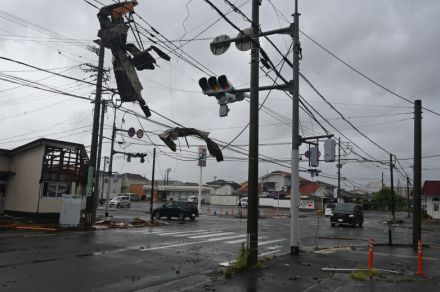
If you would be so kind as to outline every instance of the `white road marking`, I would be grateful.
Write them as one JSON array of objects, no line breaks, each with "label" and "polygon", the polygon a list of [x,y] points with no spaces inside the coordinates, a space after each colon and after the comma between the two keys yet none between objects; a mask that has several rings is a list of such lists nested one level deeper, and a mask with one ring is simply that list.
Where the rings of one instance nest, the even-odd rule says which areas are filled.
[{"label": "white road marking", "polygon": [[202,235],[194,236],[189,237],[189,238],[194,239],[202,238],[213,237],[219,236],[226,235],[234,234],[234,232],[223,232],[221,233],[214,233]]},{"label": "white road marking", "polygon": [[196,233],[205,232],[209,230],[196,230],[190,231],[186,230],[188,231],[171,232],[160,233],[156,233],[156,234],[161,236],[172,235],[186,234],[191,233]]},{"label": "white road marking", "polygon": [[215,238],[208,239],[208,241],[217,241],[231,239],[243,237],[247,236],[244,234],[240,235],[228,236],[225,237]]},{"label": "white road marking", "polygon": [[[246,241],[246,239],[239,239],[241,240],[236,240],[224,242],[230,244],[241,243]],[[267,236],[262,236],[260,237],[258,238],[260,239],[267,238]]]},{"label": "white road marking", "polygon": [[272,246],[266,247],[266,249],[273,250],[274,250],[278,249],[282,247],[281,245],[276,245],[278,246]]},{"label": "white road marking", "polygon": [[276,239],[278,240],[274,240],[263,242],[259,242],[258,245],[259,246],[268,244],[282,241],[287,240],[285,239]]},{"label": "white road marking", "polygon": [[274,250],[272,251],[260,254],[258,255],[260,256],[264,256],[275,253],[280,252],[280,250]]},{"label": "white road marking", "polygon": [[[211,233],[215,231],[210,230],[212,231],[198,232],[194,232],[183,234],[176,235],[173,237],[186,237],[200,235],[209,234],[213,234]],[[218,231],[222,232],[221,230]]]}]

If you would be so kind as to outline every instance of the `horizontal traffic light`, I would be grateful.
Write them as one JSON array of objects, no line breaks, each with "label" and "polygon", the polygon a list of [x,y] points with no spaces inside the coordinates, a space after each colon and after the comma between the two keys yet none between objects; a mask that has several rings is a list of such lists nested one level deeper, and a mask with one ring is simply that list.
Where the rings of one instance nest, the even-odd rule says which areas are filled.
[{"label": "horizontal traffic light", "polygon": [[203,93],[210,96],[215,96],[218,98],[226,93],[231,91],[234,89],[231,83],[230,83],[225,75],[222,75],[218,77],[212,76],[208,78],[204,77],[200,79],[199,80],[199,85],[201,88]]}]

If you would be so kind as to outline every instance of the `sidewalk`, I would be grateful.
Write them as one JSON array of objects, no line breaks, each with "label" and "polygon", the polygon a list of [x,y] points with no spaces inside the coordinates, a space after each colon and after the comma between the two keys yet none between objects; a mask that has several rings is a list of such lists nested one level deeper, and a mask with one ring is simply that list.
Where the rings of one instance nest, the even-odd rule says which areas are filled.
[{"label": "sidewalk", "polygon": [[[374,268],[398,271],[400,275],[384,272],[378,272],[371,281],[367,279],[362,280],[354,279],[351,272],[338,272],[322,271],[323,267],[344,268],[366,268],[368,264],[368,248],[349,249],[351,248],[323,250],[320,253],[316,252],[302,253],[298,256],[284,255],[265,261],[262,269],[233,274],[231,279],[226,279],[222,276],[214,277],[213,281],[198,287],[192,287],[190,291],[214,291],[218,292],[259,291],[336,291],[340,292],[347,291],[440,291],[440,249],[430,248],[424,248],[424,270],[427,276],[416,276],[417,264],[417,254],[410,248],[380,246],[375,248],[374,263]],[[368,274],[362,273],[365,277]]]}]

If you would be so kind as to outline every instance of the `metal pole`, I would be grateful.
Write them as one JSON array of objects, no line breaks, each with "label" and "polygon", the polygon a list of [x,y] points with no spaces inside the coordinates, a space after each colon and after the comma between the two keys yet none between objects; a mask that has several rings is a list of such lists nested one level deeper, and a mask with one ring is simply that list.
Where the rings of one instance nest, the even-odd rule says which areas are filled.
[{"label": "metal pole", "polygon": [[338,166],[337,164],[338,170],[338,178],[337,195],[337,202],[339,201],[340,195],[340,191],[341,173],[341,164],[340,160],[341,156],[341,142],[339,137],[338,139]]},{"label": "metal pole", "polygon": [[421,181],[422,171],[421,173],[422,162],[421,158],[422,154],[422,126],[421,121],[422,117],[421,114],[422,104],[421,100],[415,100],[414,108],[415,112],[414,125],[414,163],[413,176],[414,174],[413,183],[413,249],[417,249],[418,241],[421,240]]},{"label": "metal pole", "polygon": [[85,226],[91,226],[95,222],[97,202],[98,200],[98,193],[93,189],[98,187],[95,181],[96,173],[96,161],[98,141],[99,120],[101,100],[103,73],[104,53],[105,49],[103,45],[100,45],[99,53],[98,70],[96,89],[95,104],[93,120],[93,125],[91,147],[89,164],[88,171],[88,179],[86,204],[85,221]]},{"label": "metal pole", "polygon": [[299,216],[299,200],[300,196],[299,189],[299,147],[301,143],[301,139],[299,135],[299,54],[300,50],[299,35],[299,23],[298,0],[295,0],[295,4],[294,23],[292,35],[293,41],[293,89],[292,96],[293,94],[292,113],[292,141],[291,164],[291,192],[290,211],[291,215],[290,238],[290,255],[299,255],[299,224],[298,220]]},{"label": "metal pole", "polygon": [[112,179],[113,181],[112,172],[113,159],[114,151],[114,147],[116,131],[116,127],[115,123],[116,119],[116,107],[115,109],[114,118],[112,130],[111,145],[108,174],[109,179],[107,189],[105,205],[105,217],[108,217],[109,204],[109,200],[111,189]]},{"label": "metal pole", "polygon": [[104,156],[104,163],[102,179],[101,186],[101,200],[103,199],[104,195],[104,185],[106,169],[106,166],[108,158],[107,156]]},{"label": "metal pole", "polygon": [[407,213],[408,211],[407,217],[410,218],[410,204],[409,193],[410,195],[409,185],[410,183],[408,175],[407,178]]},{"label": "metal pole", "polygon": [[391,192],[391,209],[393,220],[395,220],[395,200],[394,191],[393,174],[393,167],[394,169],[393,160],[393,156],[390,152],[390,168]]},{"label": "metal pole", "polygon": [[156,148],[154,148],[153,151],[153,159],[152,174],[151,187],[150,204],[150,219],[152,223],[154,220],[153,211],[154,187],[155,166],[156,150]]},{"label": "metal pole", "polygon": [[202,164],[200,164],[199,179],[198,197],[198,203],[197,205],[199,213],[201,213],[201,202],[202,186]]},{"label": "metal pole", "polygon": [[258,260],[258,143],[259,139],[258,135],[259,121],[259,35],[259,0],[252,0],[252,31],[251,54],[250,99],[249,154],[248,177],[248,206],[247,229],[247,248],[249,252],[247,259],[247,266],[254,266]]}]

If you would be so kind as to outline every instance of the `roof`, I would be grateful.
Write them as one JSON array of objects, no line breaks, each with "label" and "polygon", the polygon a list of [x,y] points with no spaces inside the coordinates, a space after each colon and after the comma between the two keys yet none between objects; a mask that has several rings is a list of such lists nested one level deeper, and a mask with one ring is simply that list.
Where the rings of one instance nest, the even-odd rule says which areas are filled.
[{"label": "roof", "polygon": [[435,195],[439,196],[440,194],[440,181],[425,181],[422,188],[422,195],[430,195],[435,196]]},{"label": "roof", "polygon": [[205,183],[208,185],[215,186],[219,186],[230,185],[235,188],[241,187],[239,186],[241,185],[233,181],[227,181],[220,179],[217,180]]},{"label": "roof", "polygon": [[[259,178],[262,179],[263,179],[270,176],[275,175],[280,175],[284,177],[291,177],[291,173],[289,172],[277,170],[278,171],[273,171]],[[309,182],[309,180],[300,176],[299,179],[300,182]]]},{"label": "roof", "polygon": [[128,179],[139,180],[146,181],[150,181],[147,178],[143,176],[138,174],[128,173],[124,173],[119,176],[121,177],[126,177]]},{"label": "roof", "polygon": [[[40,138],[38,139],[33,141],[15,148],[10,150],[6,150],[5,154],[10,156],[15,155],[21,152],[37,147],[37,146],[46,145],[54,146],[62,148],[79,148],[81,151],[82,157],[83,155],[86,160],[88,160],[88,158],[87,153],[83,144],[76,143],[65,141],[50,139],[44,138]],[[4,150],[3,148],[2,151]]]},{"label": "roof", "polygon": [[[240,187],[239,192],[247,193],[248,191],[248,183],[247,181],[243,183],[242,183]],[[264,184],[260,183],[258,185],[258,193],[264,192],[263,191],[263,185]]]},{"label": "roof", "polygon": [[299,189],[299,190],[301,194],[312,194],[316,192],[319,189],[320,185],[318,182],[312,182],[310,183],[302,184]]}]

